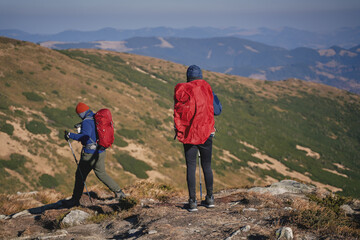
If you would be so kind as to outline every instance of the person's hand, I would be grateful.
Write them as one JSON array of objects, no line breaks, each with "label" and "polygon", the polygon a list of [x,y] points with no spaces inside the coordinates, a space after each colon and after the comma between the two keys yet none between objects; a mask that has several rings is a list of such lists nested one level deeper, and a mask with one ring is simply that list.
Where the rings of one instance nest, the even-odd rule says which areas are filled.
[{"label": "person's hand", "polygon": [[67,130],[64,130],[64,137],[66,141],[68,141],[70,137],[69,138],[70,134]]}]

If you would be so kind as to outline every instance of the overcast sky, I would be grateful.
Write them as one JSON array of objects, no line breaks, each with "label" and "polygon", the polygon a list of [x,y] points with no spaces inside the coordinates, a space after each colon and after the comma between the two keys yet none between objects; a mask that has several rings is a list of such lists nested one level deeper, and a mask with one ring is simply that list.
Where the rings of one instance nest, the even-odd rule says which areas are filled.
[{"label": "overcast sky", "polygon": [[66,30],[96,30],[106,27],[110,27],[118,29],[136,29],[146,27],[156,27],[161,26],[179,28],[195,26],[226,27],[233,26],[247,29],[252,28],[264,27],[277,28],[286,26],[300,29],[316,31],[327,31],[342,27],[360,26],[360,0],[0,0],[0,29],[17,29],[32,33],[56,33]]}]

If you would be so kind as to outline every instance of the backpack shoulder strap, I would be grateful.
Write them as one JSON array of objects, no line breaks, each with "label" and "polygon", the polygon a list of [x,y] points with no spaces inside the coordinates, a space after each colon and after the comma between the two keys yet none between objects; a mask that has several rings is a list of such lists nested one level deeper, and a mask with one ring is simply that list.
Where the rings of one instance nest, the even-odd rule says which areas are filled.
[{"label": "backpack shoulder strap", "polygon": [[[83,121],[87,120],[91,120],[95,121],[94,117],[92,116],[88,116],[84,118]],[[92,143],[91,145],[96,144],[97,144],[97,143],[96,139],[95,142],[90,136],[89,140],[90,139]],[[96,122],[94,122],[95,126],[95,130],[96,136],[97,137]]]}]

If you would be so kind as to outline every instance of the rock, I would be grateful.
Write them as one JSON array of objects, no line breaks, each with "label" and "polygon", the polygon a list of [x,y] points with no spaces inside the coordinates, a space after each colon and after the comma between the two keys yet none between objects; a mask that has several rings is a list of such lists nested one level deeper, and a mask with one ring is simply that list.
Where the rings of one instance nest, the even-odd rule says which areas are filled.
[{"label": "rock", "polygon": [[37,191],[27,192],[23,193],[18,191],[17,194],[18,195],[35,195],[39,192]]},{"label": "rock", "polygon": [[135,229],[130,229],[128,232],[129,235],[132,236],[136,235],[142,231],[144,229],[141,227],[142,226],[138,227]]},{"label": "rock", "polygon": [[251,212],[258,211],[257,209],[253,208],[245,208],[241,211],[245,212],[248,211],[253,211]]},{"label": "rock", "polygon": [[137,229],[130,229],[128,232],[129,235],[131,235],[137,232],[139,230]]},{"label": "rock", "polygon": [[79,225],[85,221],[86,219],[90,217],[90,214],[87,213],[83,211],[79,210],[73,210],[65,216],[61,222],[63,224],[67,226],[72,226]]},{"label": "rock", "polygon": [[156,234],[158,232],[155,230],[149,230],[148,233],[149,235]]},{"label": "rock", "polygon": [[241,229],[240,229],[236,231],[231,234],[230,236],[225,239],[226,240],[230,240],[234,237],[240,233],[241,233]]},{"label": "rock", "polygon": [[65,230],[58,230],[58,231],[51,233],[45,234],[41,234],[34,236],[28,236],[16,238],[18,240],[24,240],[37,239],[41,240],[54,239],[64,239],[68,234],[69,233]]},{"label": "rock", "polygon": [[230,240],[240,233],[242,232],[246,232],[250,231],[250,227],[251,228],[249,225],[245,225],[247,226],[242,227],[238,230],[234,232],[228,237],[224,240]]},{"label": "rock", "polygon": [[357,210],[359,211],[360,209],[360,200],[358,199],[354,199],[352,203],[351,202],[352,209]]},{"label": "rock", "polygon": [[314,192],[316,189],[316,187],[297,182],[293,180],[282,180],[282,181],[275,183],[274,183],[268,187],[255,187],[248,190],[248,191],[252,192],[265,193],[269,193],[273,195],[277,195],[286,193],[299,194],[306,194]]},{"label": "rock", "polygon": [[345,204],[341,205],[340,207],[347,215],[351,215],[355,213],[355,212],[349,205]]},{"label": "rock", "polygon": [[250,231],[251,228],[250,225],[247,225],[239,229],[243,232],[247,232]]},{"label": "rock", "polygon": [[279,240],[292,240],[294,238],[293,235],[292,229],[288,227],[282,227],[276,231],[276,239]]}]

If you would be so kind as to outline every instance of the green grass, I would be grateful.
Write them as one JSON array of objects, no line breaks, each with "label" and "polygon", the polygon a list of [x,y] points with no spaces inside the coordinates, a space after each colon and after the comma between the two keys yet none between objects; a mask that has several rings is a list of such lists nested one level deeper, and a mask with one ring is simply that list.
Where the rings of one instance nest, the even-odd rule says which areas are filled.
[{"label": "green grass", "polygon": [[51,132],[50,129],[48,129],[44,123],[39,121],[33,120],[31,121],[26,123],[25,126],[28,131],[35,134],[49,134]]},{"label": "green grass", "polygon": [[115,145],[120,147],[124,147],[128,146],[128,143],[125,141],[124,141],[122,137],[121,137],[117,134],[115,134],[114,146]]},{"label": "green grass", "polygon": [[[103,70],[113,74],[115,79],[130,86],[134,85],[131,83],[136,83],[143,87],[145,87],[154,92],[168,99],[172,99],[173,90],[173,86],[170,84],[164,83],[156,79],[150,77],[150,75],[142,73],[132,69],[132,67],[128,65],[118,56],[113,56],[109,54],[104,56],[97,54],[88,54],[81,51],[72,51],[64,50],[60,52],[70,57],[90,66]],[[162,79],[169,79],[172,77],[156,74]]]},{"label": "green grass", "polygon": [[19,181],[19,179],[15,177],[10,175],[2,166],[2,160],[0,160],[0,176],[1,192],[4,193],[15,193],[18,191],[25,191],[27,190],[27,186]]},{"label": "green grass", "polygon": [[0,120],[0,131],[3,132],[7,133],[10,136],[12,136],[14,131],[14,127],[12,125],[5,122],[1,122]]},{"label": "green grass", "polygon": [[81,120],[77,115],[74,108],[72,107],[68,107],[67,109],[63,110],[62,109],[46,107],[42,109],[42,112],[51,120],[53,125],[57,127],[68,128],[68,129],[73,128],[74,124],[81,121]]},{"label": "green grass", "polygon": [[9,101],[8,99],[4,94],[0,93],[0,110],[6,110],[8,109],[10,104],[9,105]]},{"label": "green grass", "polygon": [[144,121],[145,125],[145,126],[157,129],[160,129],[161,124],[162,126],[162,121],[158,119],[150,117],[151,116],[143,116],[139,118]]},{"label": "green grass", "polygon": [[126,153],[116,153],[115,156],[116,160],[121,164],[124,170],[129,172],[135,175],[139,178],[143,179],[147,179],[148,178],[148,174],[147,176],[146,171],[151,170],[153,169],[150,166],[144,162],[133,157]]},{"label": "green grass", "polygon": [[139,138],[141,134],[140,130],[134,129],[136,130],[123,128],[121,129],[116,131],[116,132],[119,136],[124,137],[128,139],[137,139]]},{"label": "green grass", "polygon": [[[220,84],[215,80],[209,81],[223,105],[223,113],[215,119],[218,131],[213,144],[220,149],[228,150],[242,161],[234,160],[230,163],[222,161],[217,155],[222,153],[214,153],[214,170],[219,174],[225,175],[229,171],[237,172],[242,167],[248,167],[248,162],[262,163],[259,159],[252,156],[254,150],[243,147],[239,140],[245,141],[253,145],[265,154],[278,160],[290,169],[302,173],[309,172],[312,180],[330,184],[343,189],[341,194],[360,197],[360,168],[358,164],[360,133],[359,123],[360,115],[360,103],[356,101],[348,102],[349,97],[331,98],[321,95],[321,90],[311,90],[307,92],[302,89],[293,89],[284,83],[279,85],[269,81],[255,83],[256,90],[240,83],[236,78],[229,76],[226,80],[226,84]],[[60,52],[89,66],[103,70],[113,75],[112,79],[120,81],[139,90],[146,88],[156,94],[154,102],[162,109],[172,108],[173,102],[173,92],[176,83],[185,81],[160,70],[153,70],[147,74],[141,73],[135,70],[118,56],[104,55],[93,53],[89,54],[81,51],[60,51]],[[122,128],[118,133],[123,138],[148,142],[145,135],[138,130]],[[138,114],[145,125],[162,132],[161,123],[171,121],[171,119],[157,119],[143,114]],[[296,145],[307,147],[320,154],[321,158],[317,160],[305,155],[304,151],[297,150]],[[269,175],[279,180],[284,177],[276,172],[256,169],[257,173],[261,176]],[[322,170],[324,168],[332,169],[347,175],[348,179]],[[264,98],[258,94],[264,94],[270,96],[273,92],[267,93],[268,89],[275,92],[277,98]],[[350,170],[336,168],[332,163],[340,163]],[[167,81],[167,84],[152,78],[149,73]],[[172,141],[170,146],[173,151],[177,146]],[[279,112],[274,107],[285,110]],[[213,75],[205,75],[205,79]],[[290,95],[288,90],[293,91]],[[140,62],[138,67],[142,68]]]},{"label": "green grass", "polygon": [[29,169],[28,169],[24,166],[26,162],[30,161],[24,156],[20,154],[14,153],[10,155],[10,160],[0,160],[0,168],[7,168],[16,171],[21,174],[29,173]]},{"label": "green grass", "polygon": [[[278,160],[291,169],[302,173],[309,172],[313,181],[325,182],[343,189],[342,195],[360,196],[360,178],[359,174],[360,170],[359,165],[356,164],[360,155],[360,149],[356,147],[360,141],[360,129],[356,127],[360,116],[360,107],[358,103],[351,103],[339,104],[337,100],[313,95],[303,92],[300,97],[284,95],[280,95],[276,101],[259,97],[250,89],[243,87],[232,93],[220,86],[220,91],[218,95],[224,107],[222,115],[215,117],[217,131],[215,144],[221,149],[228,150],[240,159],[246,161],[255,161],[249,150],[241,151],[239,139],[247,142],[255,146],[266,154]],[[334,169],[333,163],[342,163],[352,170],[335,169],[338,171],[349,176],[349,179],[322,170],[322,168]],[[297,150],[296,145],[308,147],[322,156],[319,160],[306,156],[304,151]],[[230,168],[226,162],[219,165],[215,163],[215,170],[222,171]],[[267,174],[279,180],[282,176],[273,172],[263,171],[262,175]],[[274,109],[274,105],[286,111],[280,112]],[[336,140],[331,137],[331,133],[337,136]],[[226,97],[222,92],[226,92]]]},{"label": "green grass", "polygon": [[21,93],[26,97],[27,100],[31,101],[40,102],[44,101],[44,98],[37,94],[38,93],[30,92],[25,92]]},{"label": "green grass", "polygon": [[164,101],[164,99],[155,99],[155,102],[161,107],[167,109],[171,109],[173,104],[171,101]]},{"label": "green grass", "polygon": [[42,187],[47,188],[54,188],[58,186],[59,184],[57,180],[57,179],[50,175],[46,174],[42,174],[39,179],[39,183]]}]

